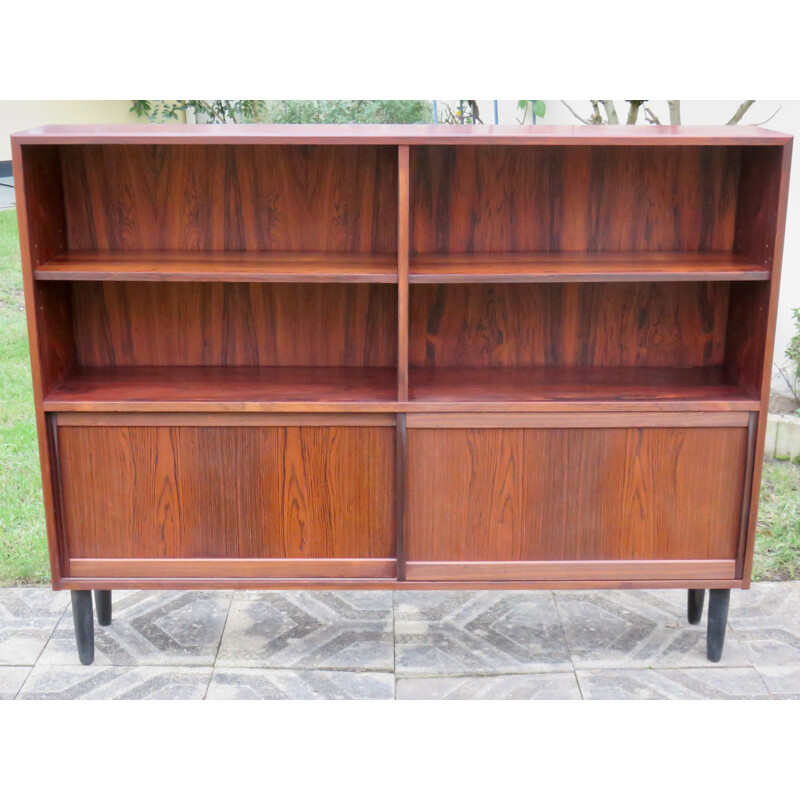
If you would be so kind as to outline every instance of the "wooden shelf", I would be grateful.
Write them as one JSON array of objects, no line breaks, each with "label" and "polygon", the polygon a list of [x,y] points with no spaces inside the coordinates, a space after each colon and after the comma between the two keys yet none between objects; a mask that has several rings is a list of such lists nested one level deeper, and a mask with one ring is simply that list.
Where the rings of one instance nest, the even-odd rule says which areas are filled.
[{"label": "wooden shelf", "polygon": [[39,280],[98,281],[203,281],[254,282],[326,282],[397,283],[397,256],[381,254],[301,252],[224,252],[180,251],[74,251],[63,254],[34,269],[34,277]]},{"label": "wooden shelf", "polygon": [[474,410],[543,411],[597,410],[618,411],[647,410],[722,411],[758,410],[760,402],[726,377],[723,368],[672,368],[648,367],[591,368],[533,367],[525,368],[415,368],[409,372],[409,400],[427,410],[456,410],[470,407]]},{"label": "wooden shelf", "polygon": [[770,279],[770,270],[741,255],[725,252],[633,252],[611,253],[560,252],[556,253],[511,253],[421,254],[410,257],[410,283],[461,283],[580,282],[686,281],[756,281]]},{"label": "wooden shelf", "polygon": [[44,399],[44,411],[300,411],[373,410],[376,405],[388,405],[396,400],[396,370],[391,368],[331,367],[109,367],[105,368],[81,368],[75,371]]}]

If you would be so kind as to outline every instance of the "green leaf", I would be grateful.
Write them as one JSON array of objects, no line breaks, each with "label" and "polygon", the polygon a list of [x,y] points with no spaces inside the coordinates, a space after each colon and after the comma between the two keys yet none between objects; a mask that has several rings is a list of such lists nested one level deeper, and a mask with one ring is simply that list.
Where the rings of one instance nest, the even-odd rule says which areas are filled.
[{"label": "green leaf", "polygon": [[518,103],[518,108],[521,110],[527,109],[526,108],[529,101],[527,100],[519,100]]},{"label": "green leaf", "polygon": [[542,118],[544,117],[546,110],[546,105],[544,101],[540,100],[535,100],[533,103],[533,109],[535,116]]}]

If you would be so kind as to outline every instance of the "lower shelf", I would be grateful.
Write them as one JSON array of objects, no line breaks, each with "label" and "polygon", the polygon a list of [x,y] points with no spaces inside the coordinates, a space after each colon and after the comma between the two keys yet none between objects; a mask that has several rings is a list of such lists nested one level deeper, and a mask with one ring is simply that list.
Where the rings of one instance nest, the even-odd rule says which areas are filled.
[{"label": "lower shelf", "polygon": [[285,411],[598,411],[756,411],[760,402],[728,378],[722,368],[673,368],[651,367],[590,368],[537,367],[527,368],[411,368],[409,379],[409,403],[397,402],[397,370],[392,367],[107,367],[81,368],[72,373],[44,399],[45,412],[92,411],[98,412],[175,411],[234,412]]},{"label": "lower shelf", "polygon": [[521,368],[411,368],[409,380],[409,400],[426,407],[440,403],[443,411],[455,406],[472,405],[476,411],[503,407],[507,410],[562,410],[591,408],[598,410],[613,404],[615,410],[733,410],[750,411],[759,409],[759,402],[727,377],[723,368],[610,367],[606,368],[530,367]]},{"label": "lower shelf", "polygon": [[371,408],[377,403],[393,403],[397,396],[397,372],[394,368],[368,367],[106,367],[100,368],[82,368],[73,373],[44,399],[44,411],[231,411],[296,410],[296,406],[313,405],[316,410],[358,410],[360,404]]}]

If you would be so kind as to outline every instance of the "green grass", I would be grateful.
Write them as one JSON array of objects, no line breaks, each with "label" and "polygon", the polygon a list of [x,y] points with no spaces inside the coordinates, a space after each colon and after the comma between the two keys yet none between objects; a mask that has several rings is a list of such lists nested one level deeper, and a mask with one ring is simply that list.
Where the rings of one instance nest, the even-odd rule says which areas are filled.
[{"label": "green grass", "polygon": [[[0,210],[0,390],[3,396],[0,411],[0,586],[48,582],[49,572],[28,349],[15,210]],[[791,464],[766,461],[764,467],[754,568],[754,580],[800,580],[800,468]]]},{"label": "green grass", "polygon": [[764,464],[760,496],[758,534],[756,540],[753,580],[800,580],[800,467],[790,463],[767,460]]},{"label": "green grass", "polygon": [[50,579],[45,530],[25,315],[15,210],[0,210],[0,392],[2,396],[0,407],[0,585],[13,585],[44,582]]}]

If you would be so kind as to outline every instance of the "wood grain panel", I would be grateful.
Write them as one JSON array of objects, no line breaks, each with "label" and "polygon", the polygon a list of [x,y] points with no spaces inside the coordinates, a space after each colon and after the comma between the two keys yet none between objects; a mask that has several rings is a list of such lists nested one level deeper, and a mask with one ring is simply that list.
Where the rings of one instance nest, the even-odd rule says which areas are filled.
[{"label": "wood grain panel", "polygon": [[411,149],[411,253],[483,253],[576,251],[593,252],[641,251],[731,251],[733,243],[740,150],[735,147],[662,147],[658,148],[594,147],[421,146]]},{"label": "wood grain panel", "polygon": [[397,173],[396,148],[375,146],[172,146],[81,145],[61,148],[69,250],[313,251],[367,253],[395,253],[397,245]]},{"label": "wood grain panel", "polygon": [[86,366],[320,366],[389,367],[397,364],[397,288],[391,285],[199,283],[80,283],[73,284],[76,352],[80,363]]},{"label": "wood grain panel", "polygon": [[68,546],[71,558],[192,558],[385,559],[394,557],[394,527],[395,433],[392,428],[318,427],[60,427],[58,431]]},{"label": "wood grain panel", "polygon": [[410,562],[481,561],[736,559],[747,441],[747,428],[507,429],[408,429],[408,488],[407,557]]},{"label": "wood grain panel", "polygon": [[522,366],[601,367],[643,366],[658,367],[692,367],[721,365],[724,355],[729,289],[728,283],[610,283],[606,284],[504,284],[412,285],[409,357],[411,367],[518,367]]}]

